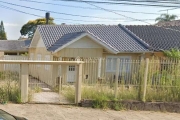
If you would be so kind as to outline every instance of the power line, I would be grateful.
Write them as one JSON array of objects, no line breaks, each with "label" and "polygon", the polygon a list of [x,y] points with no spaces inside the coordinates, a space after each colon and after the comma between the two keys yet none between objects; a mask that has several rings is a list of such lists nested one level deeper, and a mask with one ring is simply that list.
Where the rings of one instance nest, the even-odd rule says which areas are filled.
[{"label": "power line", "polygon": [[[29,2],[41,4],[45,4],[49,5],[60,6],[69,7],[78,9],[82,9],[97,10],[101,10],[101,9],[89,7],[76,6],[72,5],[67,5],[61,4],[55,3],[57,4],[46,2],[42,2],[31,0],[21,0],[19,1],[25,2]],[[132,13],[147,14],[160,15],[160,13],[156,13],[146,12],[141,12],[133,11],[119,10],[112,9],[112,11],[121,12]]]},{"label": "power line", "polygon": [[180,7],[176,7],[174,8],[162,10],[158,10],[161,11],[167,11],[171,10],[180,9]]},{"label": "power line", "polygon": [[22,13],[34,16],[38,17],[42,17],[42,16],[30,13],[29,13],[15,9],[5,6],[0,4],[0,7],[3,8],[11,10]]},{"label": "power line", "polygon": [[[30,13],[19,10],[9,7],[5,6],[0,4],[0,7],[3,8],[15,11],[21,13],[30,15],[43,18],[45,16],[42,16],[35,14]],[[110,21],[93,21],[79,20],[73,19],[59,18],[53,18],[58,21],[63,20],[74,21],[72,22],[76,21],[87,22],[102,22],[100,23],[105,22],[112,22]],[[129,20],[130,21],[112,21],[115,22],[133,22]]]},{"label": "power line", "polygon": [[[147,3],[149,4],[141,3],[143,4],[137,3],[129,3],[128,1],[126,2],[120,2],[122,3],[116,2],[111,2],[97,1],[90,1],[84,0],[83,2],[93,3],[98,4],[104,4],[119,5],[130,5],[143,6],[147,6],[162,7],[180,7],[176,5],[168,5],[158,4],[160,5],[156,4],[151,4]],[[78,2],[82,3],[82,1],[80,0],[52,0],[55,1],[65,1],[74,2]]]},{"label": "power line", "polygon": [[127,16],[122,14],[117,13],[108,9],[106,9],[102,7],[100,7],[96,5],[86,2],[82,0],[79,0],[90,5],[101,9],[105,11],[119,15],[124,17],[127,18],[134,20],[140,21],[148,24],[151,24],[147,22],[142,20],[137,19],[130,17]]},{"label": "power line", "polygon": [[[106,9],[102,7],[89,3],[86,4],[88,4],[95,7],[100,8],[105,11],[106,11],[119,15],[127,18],[131,18],[133,20],[137,20],[148,24],[151,25],[151,24],[145,21],[141,20],[135,18],[129,17],[125,15],[117,13],[108,9]],[[155,25],[153,25],[157,27],[166,29],[180,32],[179,30],[174,29],[160,26]],[[85,1],[81,0],[80,1],[87,3]]]},{"label": "power line", "polygon": [[180,2],[176,1],[166,1],[162,0],[164,1],[158,0],[105,0],[103,1],[117,2],[125,1],[126,2],[132,2],[137,3],[135,2],[144,3],[157,3],[155,4],[159,3],[163,4],[162,3],[164,4],[165,3],[175,4],[179,4]]},{"label": "power line", "polygon": [[119,20],[123,18],[108,18],[102,17],[90,16],[80,15],[74,14],[64,13],[53,11],[46,10],[34,8],[26,6],[15,4],[7,2],[1,1],[0,2],[3,3],[15,6],[17,6],[30,9],[36,10],[40,11],[47,12],[47,11],[52,13],[65,15],[70,16],[82,17],[89,18],[95,18],[102,19],[115,20]]}]

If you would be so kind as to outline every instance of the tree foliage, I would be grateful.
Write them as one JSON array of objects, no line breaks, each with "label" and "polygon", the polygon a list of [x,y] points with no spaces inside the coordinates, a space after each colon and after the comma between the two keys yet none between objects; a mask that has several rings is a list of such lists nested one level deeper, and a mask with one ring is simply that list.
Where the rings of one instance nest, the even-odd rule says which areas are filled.
[{"label": "tree foliage", "polygon": [[6,32],[5,31],[3,21],[1,21],[0,30],[0,40],[7,40]]},{"label": "tree foliage", "polygon": [[[36,29],[38,25],[45,25],[46,23],[46,19],[44,18],[39,18],[35,20],[31,20],[27,22],[27,23],[23,25],[20,31],[21,35],[25,36],[28,35],[28,38],[32,38]],[[49,24],[55,24],[54,21],[54,19],[52,18],[49,19]]]},{"label": "tree foliage", "polygon": [[179,16],[175,15],[163,14],[161,14],[160,17],[158,17],[154,20],[160,22],[165,22],[174,20]]},{"label": "tree foliage", "polygon": [[180,50],[178,49],[174,49],[176,48],[173,49],[164,51],[165,56],[171,58],[173,58],[180,59]]}]

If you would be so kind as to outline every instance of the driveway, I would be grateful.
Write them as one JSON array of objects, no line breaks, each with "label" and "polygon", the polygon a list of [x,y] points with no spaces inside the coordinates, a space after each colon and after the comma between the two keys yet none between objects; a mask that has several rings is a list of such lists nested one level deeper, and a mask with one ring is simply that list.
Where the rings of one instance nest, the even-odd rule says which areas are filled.
[{"label": "driveway", "polygon": [[20,116],[28,118],[28,120],[179,120],[180,118],[180,114],[174,113],[163,113],[159,112],[141,111],[120,111],[106,110],[102,110],[89,108],[85,108],[70,106],[57,105],[37,104],[8,104],[6,105],[0,105],[0,109],[2,109],[14,115]]}]

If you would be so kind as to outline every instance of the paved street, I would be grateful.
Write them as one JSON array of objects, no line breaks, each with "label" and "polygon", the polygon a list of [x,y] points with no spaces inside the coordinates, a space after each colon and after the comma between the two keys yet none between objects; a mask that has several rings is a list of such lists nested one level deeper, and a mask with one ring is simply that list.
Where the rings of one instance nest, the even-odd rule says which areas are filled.
[{"label": "paved street", "polygon": [[10,113],[15,115],[25,117],[29,119],[27,120],[179,120],[180,118],[180,114],[174,113],[164,113],[159,112],[139,111],[119,111],[107,110],[103,110],[88,108],[75,107],[71,106],[55,105],[35,104],[26,104],[22,105],[18,104],[8,104],[6,105],[0,105],[0,109],[2,109]]}]

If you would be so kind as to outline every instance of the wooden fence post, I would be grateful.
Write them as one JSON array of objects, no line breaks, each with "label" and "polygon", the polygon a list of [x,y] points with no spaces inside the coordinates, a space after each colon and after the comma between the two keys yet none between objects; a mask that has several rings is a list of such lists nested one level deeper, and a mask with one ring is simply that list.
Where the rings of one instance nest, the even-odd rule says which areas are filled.
[{"label": "wooden fence post", "polygon": [[149,58],[146,58],[145,63],[145,69],[143,83],[143,94],[142,101],[145,102],[146,100],[146,96],[147,84],[148,72],[149,62]]},{"label": "wooden fence post", "polygon": [[29,81],[28,70],[28,64],[22,64],[20,65],[21,67],[20,66],[21,73],[20,71],[21,75],[21,102],[24,103],[28,102],[28,85]]},{"label": "wooden fence post", "polygon": [[82,77],[82,63],[80,64],[78,64],[76,68],[77,68],[77,76],[75,90],[76,90],[75,93],[75,102],[78,106],[78,103],[82,102],[81,101],[81,91]]},{"label": "wooden fence post", "polygon": [[101,58],[99,58],[98,61],[98,78],[102,77],[101,76]]},{"label": "wooden fence post", "polygon": [[118,90],[118,81],[119,75],[119,71],[120,67],[119,69],[120,65],[120,59],[118,57],[116,65],[116,71],[115,84],[115,98],[117,98]]}]

